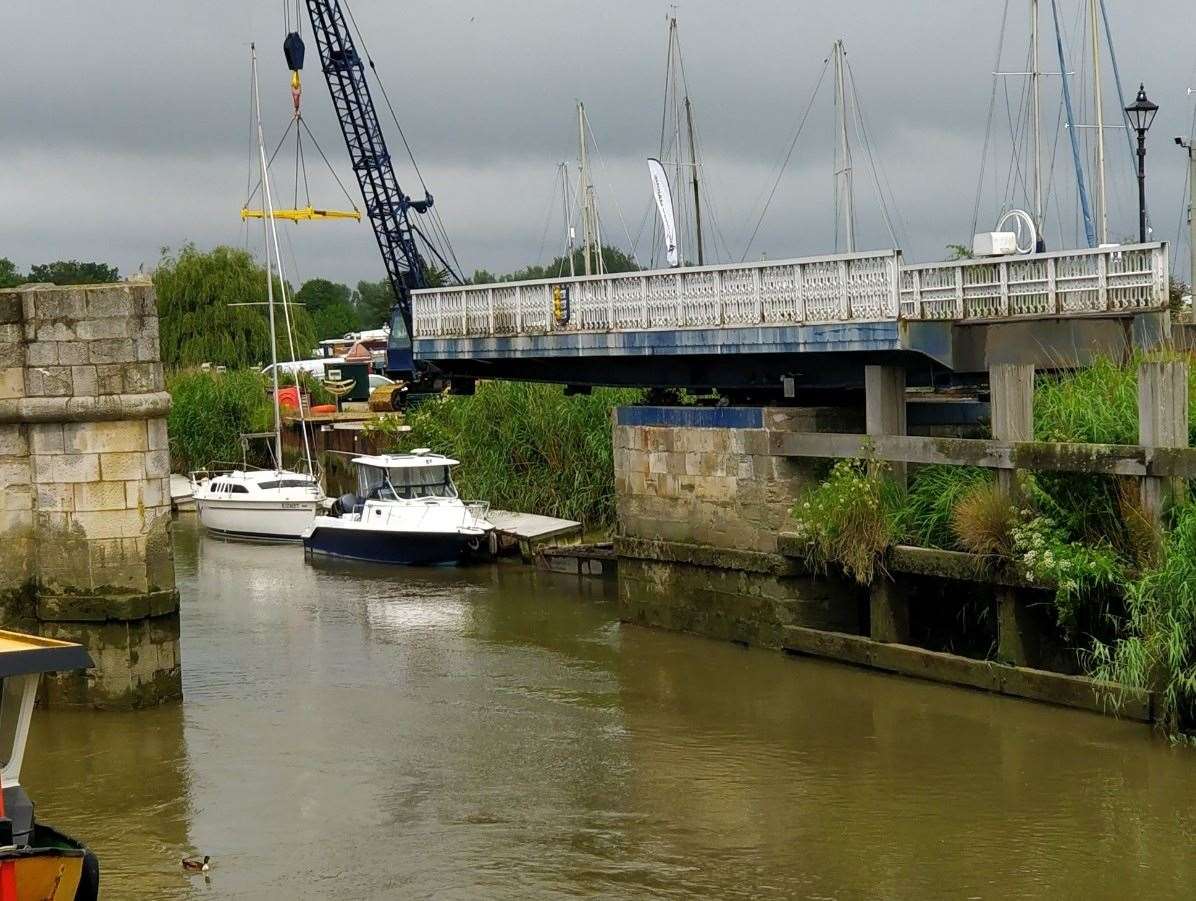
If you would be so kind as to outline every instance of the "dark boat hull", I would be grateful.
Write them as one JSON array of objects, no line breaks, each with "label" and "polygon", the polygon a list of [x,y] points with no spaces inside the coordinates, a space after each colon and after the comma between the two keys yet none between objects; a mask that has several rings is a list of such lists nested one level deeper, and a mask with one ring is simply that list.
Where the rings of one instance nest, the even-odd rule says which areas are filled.
[{"label": "dark boat hull", "polygon": [[443,533],[393,532],[364,529],[360,530],[316,527],[310,536],[303,539],[306,554],[316,555],[374,563],[417,566],[455,564],[469,557],[484,541],[484,536]]}]

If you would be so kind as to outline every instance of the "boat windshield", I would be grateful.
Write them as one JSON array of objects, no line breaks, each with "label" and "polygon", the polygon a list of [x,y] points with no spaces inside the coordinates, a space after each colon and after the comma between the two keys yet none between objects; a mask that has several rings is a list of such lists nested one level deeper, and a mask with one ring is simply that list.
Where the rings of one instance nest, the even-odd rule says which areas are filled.
[{"label": "boat windshield", "polygon": [[458,496],[447,466],[401,467],[383,468],[363,465],[358,467],[358,491],[365,499],[408,500],[429,497],[454,498]]}]

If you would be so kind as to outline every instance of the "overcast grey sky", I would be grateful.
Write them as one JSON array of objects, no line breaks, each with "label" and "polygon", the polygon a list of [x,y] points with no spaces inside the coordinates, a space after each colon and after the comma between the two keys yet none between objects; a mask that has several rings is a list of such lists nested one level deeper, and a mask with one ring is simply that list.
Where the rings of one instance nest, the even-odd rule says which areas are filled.
[{"label": "overcast grey sky", "polygon": [[[162,246],[244,242],[238,211],[245,192],[249,147],[248,44],[258,42],[268,142],[276,140],[287,123],[290,101],[280,0],[122,0],[118,3],[6,0],[0,7],[0,34],[5,35],[0,84],[0,253],[22,265],[69,257],[111,261],[125,273],[155,262]],[[575,98],[584,99],[601,153],[593,170],[608,241],[626,245],[620,212],[634,238],[649,206],[645,158],[658,151],[668,4],[654,0],[354,0],[352,5],[465,269],[511,270],[560,252],[559,213],[542,245],[557,161],[576,158]],[[834,38],[845,39],[877,158],[883,162],[899,211],[903,249],[911,259],[940,259],[946,242],[969,241],[1002,3],[949,0],[808,2],[679,0],[680,30],[712,201],[725,243],[738,259]],[[1186,159],[1170,139],[1190,130],[1196,79],[1196,23],[1190,0],[1108,0],[1126,91],[1143,81],[1162,110],[1151,134],[1148,164],[1155,237],[1174,241],[1181,214]],[[750,254],[780,258],[831,251],[833,111],[827,82]],[[323,275],[350,282],[384,274],[368,224],[329,222],[291,228],[300,277]],[[1066,133],[1058,130],[1059,79],[1044,85],[1045,155],[1056,158],[1050,241],[1055,246],[1075,244],[1074,187]],[[352,179],[311,45],[303,101],[306,118],[344,178]],[[1135,188],[1122,132],[1109,133],[1113,238],[1136,233]],[[1008,172],[1010,137],[1002,92],[979,227],[992,227]],[[889,247],[863,151],[856,149],[860,247]],[[1028,0],[1011,0],[1005,69],[1025,65]],[[1058,0],[1078,78],[1086,72],[1075,28],[1080,0]],[[322,177],[312,183],[316,203],[336,204],[335,186]],[[1043,70],[1057,70],[1052,30],[1043,40]],[[398,173],[408,192],[418,188],[408,165]],[[650,257],[646,231],[637,248],[642,261]],[[282,163],[274,179],[285,183],[294,172]],[[402,160],[394,129],[387,127],[393,151]],[[1108,110],[1117,108],[1110,78]],[[1186,260],[1186,244],[1172,254]]]}]

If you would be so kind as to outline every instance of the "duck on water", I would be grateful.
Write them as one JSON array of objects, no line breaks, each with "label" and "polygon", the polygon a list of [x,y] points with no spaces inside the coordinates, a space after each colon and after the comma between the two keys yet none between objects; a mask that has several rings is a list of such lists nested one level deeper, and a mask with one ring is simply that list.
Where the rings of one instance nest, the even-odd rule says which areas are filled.
[{"label": "duck on water", "polygon": [[384,564],[430,565],[458,563],[483,550],[493,526],[486,519],[487,503],[461,501],[450,472],[459,462],[421,447],[407,454],[362,455],[351,460],[357,475],[357,493],[343,495],[334,503],[330,515],[317,516],[303,537],[305,553]]}]

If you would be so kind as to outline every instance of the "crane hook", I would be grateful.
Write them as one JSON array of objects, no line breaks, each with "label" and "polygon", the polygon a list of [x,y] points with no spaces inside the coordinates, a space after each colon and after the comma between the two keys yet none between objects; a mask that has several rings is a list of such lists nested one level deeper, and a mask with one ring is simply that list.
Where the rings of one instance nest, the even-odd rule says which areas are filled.
[{"label": "crane hook", "polygon": [[292,98],[296,116],[299,112],[301,95],[301,86],[300,71],[303,67],[305,51],[305,47],[302,37],[296,32],[292,32],[286,35],[283,45],[284,54],[288,67],[292,72],[291,83]]}]

